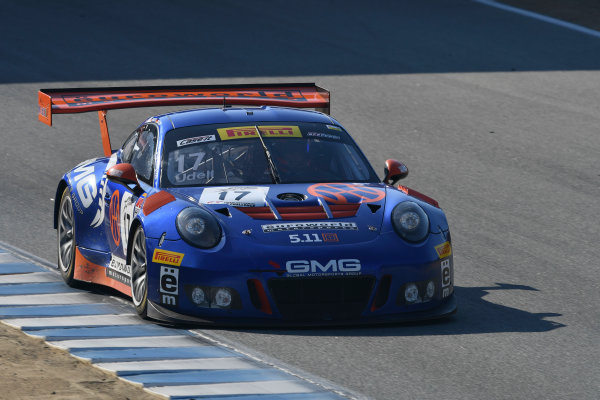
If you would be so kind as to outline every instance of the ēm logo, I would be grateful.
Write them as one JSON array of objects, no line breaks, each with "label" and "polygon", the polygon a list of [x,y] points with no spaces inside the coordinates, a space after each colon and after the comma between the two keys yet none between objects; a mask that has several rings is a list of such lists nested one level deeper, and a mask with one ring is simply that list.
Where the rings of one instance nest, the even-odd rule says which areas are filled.
[{"label": "\u0113m logo", "polygon": [[176,268],[165,266],[161,266],[160,275],[160,300],[162,304],[177,306],[178,300],[178,288],[179,270]]}]

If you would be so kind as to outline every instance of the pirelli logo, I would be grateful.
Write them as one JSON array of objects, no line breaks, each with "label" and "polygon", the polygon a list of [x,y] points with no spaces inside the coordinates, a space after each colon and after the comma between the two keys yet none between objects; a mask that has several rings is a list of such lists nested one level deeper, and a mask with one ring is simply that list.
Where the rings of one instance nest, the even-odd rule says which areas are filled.
[{"label": "pirelli logo", "polygon": [[[260,133],[264,137],[271,138],[278,137],[276,138],[295,137],[303,137],[298,126],[259,126]],[[227,140],[249,138],[258,137],[258,134],[254,126],[244,126],[242,127],[234,127],[217,129],[221,140]]]},{"label": "pirelli logo", "polygon": [[435,247],[436,250],[440,259],[442,259],[448,257],[452,254],[452,250],[451,245],[449,242],[445,242]]},{"label": "pirelli logo", "polygon": [[179,266],[181,265],[184,254],[180,253],[163,250],[155,249],[153,255],[152,261],[158,263],[171,265],[175,266]]}]

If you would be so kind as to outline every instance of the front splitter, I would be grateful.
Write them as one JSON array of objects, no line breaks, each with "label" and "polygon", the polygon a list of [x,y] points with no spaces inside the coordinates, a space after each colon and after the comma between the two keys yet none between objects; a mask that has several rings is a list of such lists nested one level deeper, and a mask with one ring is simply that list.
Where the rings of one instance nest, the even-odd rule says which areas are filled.
[{"label": "front splitter", "polygon": [[293,328],[302,327],[320,327],[388,324],[432,320],[449,317],[457,312],[457,300],[454,293],[437,307],[426,311],[409,312],[387,315],[371,316],[348,320],[326,320],[294,321],[277,319],[241,318],[204,318],[181,314],[165,308],[151,301],[148,302],[147,316],[152,319],[173,325],[227,327],[245,328],[260,327],[270,328],[285,327]]}]

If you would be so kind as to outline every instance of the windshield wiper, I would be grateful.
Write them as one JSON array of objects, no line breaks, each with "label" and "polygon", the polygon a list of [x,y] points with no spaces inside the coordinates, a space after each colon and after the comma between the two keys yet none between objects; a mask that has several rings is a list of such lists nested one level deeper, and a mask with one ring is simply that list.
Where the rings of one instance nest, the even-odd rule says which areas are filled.
[{"label": "windshield wiper", "polygon": [[272,160],[270,153],[264,141],[261,133],[258,127],[258,126],[255,125],[254,127],[257,133],[262,144],[263,149],[269,166],[269,168],[273,183],[281,183],[280,178],[274,163]]}]

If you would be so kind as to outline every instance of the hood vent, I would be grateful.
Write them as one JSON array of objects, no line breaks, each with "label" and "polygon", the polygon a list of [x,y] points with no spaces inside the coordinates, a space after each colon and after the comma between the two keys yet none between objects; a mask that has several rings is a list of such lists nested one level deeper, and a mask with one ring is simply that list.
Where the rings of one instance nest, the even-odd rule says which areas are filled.
[{"label": "hood vent", "polygon": [[277,194],[277,198],[281,200],[288,201],[302,201],[306,200],[307,196],[297,193],[282,193],[278,195]]},{"label": "hood vent", "polygon": [[329,219],[325,211],[322,206],[310,206],[306,207],[293,206],[289,207],[277,207],[277,211],[280,215],[282,220],[306,220]]},{"label": "hood vent", "polygon": [[266,206],[267,207],[234,207],[238,210],[244,213],[254,219],[275,220],[276,218],[272,211],[270,207]]},{"label": "hood vent", "polygon": [[381,205],[375,204],[367,204],[372,213],[376,213],[381,207]]},{"label": "hood vent", "polygon": [[223,208],[215,209],[214,211],[224,215],[228,217],[231,217],[231,214],[228,208],[227,207]]},{"label": "hood vent", "polygon": [[[329,219],[325,210],[322,205],[317,206],[282,206],[276,207],[277,212],[282,220],[318,220]],[[346,218],[355,216],[360,206],[360,203],[352,204],[328,205],[333,219],[340,218]],[[255,219],[277,219],[269,207],[234,207],[238,210]]]},{"label": "hood vent", "polygon": [[334,219],[337,218],[343,218],[352,217],[356,215],[360,206],[360,203],[353,204],[330,204],[328,205]]}]

